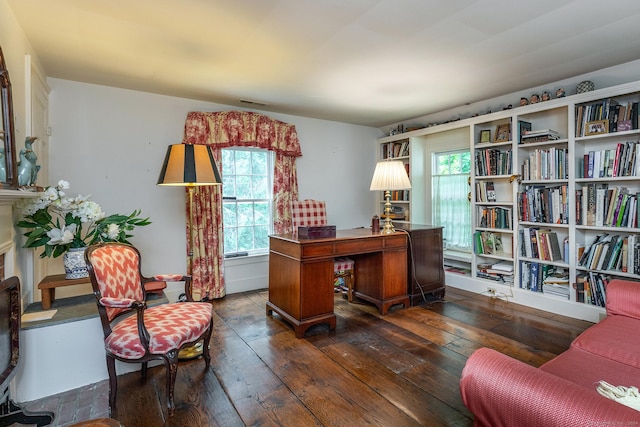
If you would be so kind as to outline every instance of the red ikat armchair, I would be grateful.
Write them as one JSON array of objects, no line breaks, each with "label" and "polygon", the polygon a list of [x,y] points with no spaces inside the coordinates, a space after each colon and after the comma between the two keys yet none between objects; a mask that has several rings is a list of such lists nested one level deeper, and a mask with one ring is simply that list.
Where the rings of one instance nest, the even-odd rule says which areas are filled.
[{"label": "red ikat armchair", "polygon": [[[146,377],[147,362],[151,360],[162,360],[166,369],[166,397],[169,416],[174,413],[174,388],[178,364],[178,354],[180,349],[202,341],[204,350],[205,369],[209,369],[210,361],[209,344],[212,332],[212,306],[205,302],[193,302],[191,295],[191,276],[163,275],[145,278],[141,273],[141,256],[137,249],[129,245],[117,243],[104,243],[88,247],[85,257],[104,333],[104,341],[109,379],[109,411],[116,407],[117,382],[115,360],[132,363],[142,363],[141,376]],[[145,283],[165,281],[184,281],[187,302],[163,304],[148,309],[146,302]]]}]

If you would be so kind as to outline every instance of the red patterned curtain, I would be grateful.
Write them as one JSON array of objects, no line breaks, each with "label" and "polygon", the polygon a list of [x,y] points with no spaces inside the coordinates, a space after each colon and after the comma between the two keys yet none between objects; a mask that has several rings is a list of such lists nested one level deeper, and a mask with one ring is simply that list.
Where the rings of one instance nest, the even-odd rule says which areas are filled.
[{"label": "red patterned curtain", "polygon": [[[273,191],[274,211],[274,233],[283,233],[291,229],[290,201],[298,198],[297,174],[294,159],[302,155],[295,126],[252,112],[227,111],[229,112],[189,112],[186,119],[183,143],[210,145],[213,149],[216,164],[220,166],[221,156],[221,149],[231,147],[255,147],[269,150],[275,152],[274,187]],[[190,236],[190,226],[194,227],[193,264],[189,266],[193,279],[193,292],[195,300],[221,298],[226,294],[223,269],[222,190],[220,186],[195,187],[193,198],[193,222],[187,222],[187,236]],[[186,205],[187,219],[191,216],[188,201]]]}]

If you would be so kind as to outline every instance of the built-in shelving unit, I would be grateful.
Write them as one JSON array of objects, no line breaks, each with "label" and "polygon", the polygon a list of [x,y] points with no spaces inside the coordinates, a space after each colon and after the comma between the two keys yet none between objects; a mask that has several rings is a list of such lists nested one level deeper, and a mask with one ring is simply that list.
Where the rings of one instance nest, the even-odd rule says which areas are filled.
[{"label": "built-in shelving unit", "polygon": [[[640,131],[638,127],[638,104],[640,100],[640,82],[634,82],[417,130],[379,139],[380,159],[387,144],[406,143],[410,151],[399,156],[408,164],[412,186],[411,195],[428,194],[428,161],[425,157],[430,142],[454,135],[468,138],[473,164],[470,182],[474,249],[469,260],[470,275],[447,274],[447,284],[482,293],[490,287],[522,304],[596,322],[603,314],[603,290],[609,280],[618,277],[640,281],[640,238],[638,197],[640,193]],[[411,218],[419,218],[422,223],[430,223],[426,199],[418,203],[410,198],[404,204]]]},{"label": "built-in shelving unit", "polygon": [[[410,179],[411,177],[411,143],[410,138],[403,138],[386,140],[379,143],[378,158],[380,160],[390,159],[402,161]],[[410,221],[411,207],[411,189],[405,190],[397,190],[391,192],[391,198],[392,210],[391,219],[396,222],[407,223]],[[382,220],[386,218],[384,211],[385,205],[384,192],[380,192],[378,196],[379,205],[378,214]]]}]

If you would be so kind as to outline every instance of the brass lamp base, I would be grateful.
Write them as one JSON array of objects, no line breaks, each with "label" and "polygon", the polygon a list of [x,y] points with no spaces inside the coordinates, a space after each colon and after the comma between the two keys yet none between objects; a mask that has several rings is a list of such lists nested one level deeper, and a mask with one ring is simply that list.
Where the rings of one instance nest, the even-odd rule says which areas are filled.
[{"label": "brass lamp base", "polygon": [[384,194],[385,198],[385,216],[386,216],[384,224],[381,230],[381,234],[391,234],[395,232],[395,229],[392,223],[391,218],[391,193],[388,189]]},{"label": "brass lamp base", "polygon": [[179,351],[178,356],[178,360],[191,360],[196,358],[202,355],[204,350],[203,347],[204,347],[202,342],[199,342],[192,345],[193,346],[186,347]]}]

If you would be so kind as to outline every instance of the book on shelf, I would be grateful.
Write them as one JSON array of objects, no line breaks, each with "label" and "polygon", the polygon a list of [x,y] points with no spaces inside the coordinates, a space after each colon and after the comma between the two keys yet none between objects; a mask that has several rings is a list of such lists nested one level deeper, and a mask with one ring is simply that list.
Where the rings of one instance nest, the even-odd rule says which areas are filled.
[{"label": "book on shelf", "polygon": [[592,253],[594,252],[595,247],[604,241],[608,238],[608,233],[601,233],[596,236],[593,241],[585,246],[581,256],[579,257],[578,262],[579,265],[587,267],[590,263],[593,257]]},{"label": "book on shelf", "polygon": [[410,146],[409,139],[404,139],[406,140],[389,142],[381,144],[382,156],[383,159],[390,158],[404,157],[409,156],[409,148]]},{"label": "book on shelf", "polygon": [[520,141],[522,144],[522,139],[525,134],[529,131],[531,131],[532,127],[532,125],[530,122],[522,120],[518,120],[519,131],[519,135]]},{"label": "book on shelf", "polygon": [[531,151],[528,156],[524,158],[521,169],[522,171],[523,180],[547,180],[568,179],[568,149],[552,147],[548,149],[536,149]]},{"label": "book on shelf", "polygon": [[585,280],[583,276],[578,276],[573,284],[573,288],[575,289],[576,293],[576,302],[585,303]]},{"label": "book on shelf", "polygon": [[509,261],[504,260],[496,263],[492,265],[491,269],[497,271],[501,272],[504,274],[513,274],[514,269],[513,264],[513,263]]},{"label": "book on shelf", "polygon": [[561,250],[560,243],[556,232],[550,230],[547,235],[547,241],[550,246],[551,261],[563,261],[563,250]]},{"label": "book on shelf", "polygon": [[509,261],[499,261],[501,262],[493,263],[485,262],[476,264],[476,273],[477,277],[508,283],[513,283],[513,264]]},{"label": "book on shelf", "polygon": [[479,202],[496,202],[496,193],[494,183],[493,181],[477,181],[476,184],[476,200]]},{"label": "book on shelf", "polygon": [[608,133],[612,133],[631,130],[638,128],[638,102],[632,102],[620,103],[614,99],[608,98],[588,104],[582,105],[576,107],[576,136],[581,137],[587,135],[587,124],[591,122],[605,120],[609,123],[609,127]]},{"label": "book on shelf", "polygon": [[[556,232],[548,229],[528,228],[524,228],[518,233],[521,240],[521,255],[530,258],[535,258],[546,261],[552,261],[556,262],[563,261],[563,257],[564,247],[561,247],[560,241]],[[565,244],[568,245],[568,239]]]},{"label": "book on shelf", "polygon": [[[581,190],[576,190],[576,224],[580,225],[597,226],[636,228],[638,224],[637,219],[638,219],[637,206],[638,194],[630,194],[628,188],[619,186],[609,187],[607,183],[588,183],[583,185]],[[585,193],[588,195],[585,200]]]},{"label": "book on shelf", "polygon": [[503,247],[501,234],[488,231],[476,231],[474,234],[474,253],[481,255],[482,254],[498,254],[503,252]]},{"label": "book on shelf", "polygon": [[476,176],[511,175],[512,165],[512,150],[486,149],[475,151],[475,158]]},{"label": "book on shelf", "polygon": [[530,290],[534,292],[544,292],[543,287],[546,279],[553,275],[564,273],[564,270],[559,270],[553,265],[535,262],[525,261],[520,261],[520,268],[519,287],[523,289]]},{"label": "book on shelf", "polygon": [[495,202],[496,200],[496,193],[493,181],[490,181],[486,182],[486,198],[488,202]]},{"label": "book on shelf", "polygon": [[556,140],[561,139],[560,133],[554,130],[550,129],[538,129],[536,130],[528,130],[524,132],[521,136],[521,143],[525,144],[535,142],[542,142]]},{"label": "book on shelf", "polygon": [[638,153],[640,149],[640,141],[628,141],[624,143],[617,143],[616,148],[599,150],[591,150],[583,155],[583,168],[578,170],[580,178],[596,178],[613,177],[636,176],[640,176],[640,166],[637,161]]},{"label": "book on shelf", "polygon": [[578,258],[578,265],[592,270],[611,271],[617,271],[634,274],[640,274],[638,263],[640,259],[640,239],[634,234],[611,235],[604,233],[596,236],[592,242],[586,245],[584,250]]},{"label": "book on shelf", "polygon": [[564,300],[569,300],[570,298],[569,286],[557,285],[543,285],[543,292],[544,294],[554,298],[558,298]]},{"label": "book on shelf", "polygon": [[511,208],[500,206],[491,207],[483,206],[477,206],[477,210],[478,226],[484,228],[508,229],[512,229],[512,212]]},{"label": "book on shelf", "polygon": [[626,273],[627,271],[628,273],[628,244],[629,236],[625,236],[623,239],[622,252],[622,262],[621,271]]},{"label": "book on shelf", "polygon": [[568,185],[550,186],[532,185],[530,186],[525,186],[523,190],[518,193],[518,213],[520,221],[559,224],[568,224],[569,216],[568,199],[567,195]]}]

